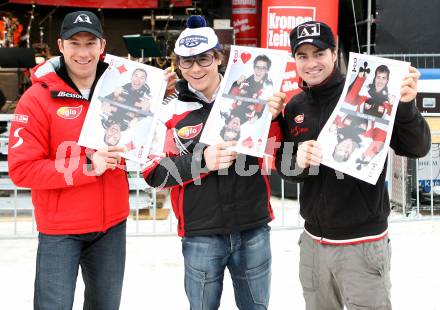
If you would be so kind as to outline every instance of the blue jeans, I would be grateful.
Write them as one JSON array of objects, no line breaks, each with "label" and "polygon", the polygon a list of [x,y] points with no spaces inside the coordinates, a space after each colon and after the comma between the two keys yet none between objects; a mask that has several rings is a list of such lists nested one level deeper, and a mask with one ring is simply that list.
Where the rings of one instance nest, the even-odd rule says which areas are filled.
[{"label": "blue jeans", "polygon": [[83,309],[104,310],[110,310],[119,309],[125,265],[126,247],[126,220],[110,228],[106,233],[101,232],[72,235],[49,235],[40,233],[38,246],[34,295],[34,309],[43,310],[59,310],[72,309],[75,289],[79,266],[81,266],[83,280],[85,284],[84,305]]},{"label": "blue jeans", "polygon": [[267,224],[259,228],[232,234],[186,237],[182,238],[182,249],[185,266],[185,290],[192,310],[210,310],[219,308],[223,285],[224,271],[227,266],[232,278],[236,304],[240,310],[262,310],[268,308],[270,293],[271,269],[270,228]]}]

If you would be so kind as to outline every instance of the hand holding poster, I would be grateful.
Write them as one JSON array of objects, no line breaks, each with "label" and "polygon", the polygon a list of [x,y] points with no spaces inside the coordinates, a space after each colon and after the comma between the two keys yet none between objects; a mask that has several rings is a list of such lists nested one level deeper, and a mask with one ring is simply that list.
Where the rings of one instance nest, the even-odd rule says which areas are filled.
[{"label": "hand holding poster", "polygon": [[209,116],[201,137],[200,142],[212,145],[224,141],[236,140],[238,144],[232,149],[240,153],[259,157],[263,157],[267,141],[272,115],[269,110],[267,99],[271,97],[275,91],[279,90],[288,57],[288,53],[284,51],[237,46],[231,46],[230,59],[216,99]]},{"label": "hand holding poster", "polygon": [[395,116],[400,98],[400,87],[403,79],[408,73],[409,63],[366,55],[350,53],[348,70],[343,92],[336,107],[319,135],[318,139],[323,149],[323,164],[342,172],[374,185],[382,171],[389,147]]},{"label": "hand holding poster", "polygon": [[78,144],[89,148],[98,149],[113,145],[123,146],[128,150],[120,156],[142,163],[146,162],[156,122],[156,117],[160,112],[161,104],[166,88],[166,81],[161,77],[165,75],[163,70],[111,55],[107,55],[104,61],[110,64],[97,84],[88,111],[81,133]]}]

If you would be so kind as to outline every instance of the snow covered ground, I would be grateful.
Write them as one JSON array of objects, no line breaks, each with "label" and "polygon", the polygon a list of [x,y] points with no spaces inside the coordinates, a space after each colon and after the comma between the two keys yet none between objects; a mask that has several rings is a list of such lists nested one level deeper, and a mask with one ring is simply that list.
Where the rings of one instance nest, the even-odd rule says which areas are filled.
[{"label": "snow covered ground", "polygon": [[[183,262],[181,251],[180,239],[173,234],[166,236],[135,236],[136,223],[129,219],[129,228],[130,234],[128,238],[126,271],[121,308],[122,310],[145,309],[176,310],[189,308],[184,291],[183,282]],[[440,299],[438,295],[440,290],[440,218],[425,218],[408,221],[395,221],[390,226],[390,237],[392,241],[392,298],[394,310],[440,310]],[[37,240],[33,238],[0,239],[0,309],[32,309],[33,286]],[[291,309],[304,309],[302,291],[298,277],[299,250],[297,241],[302,229],[278,229],[272,231],[273,270],[270,309],[278,310]],[[274,210],[278,219],[272,224],[279,227],[283,224],[293,226],[301,224],[297,217],[297,205],[287,201],[287,207],[282,211],[280,201],[273,201]],[[140,221],[138,231],[145,233],[153,229],[161,233],[176,229],[174,220],[158,221],[154,228],[150,221]],[[230,277],[226,275],[220,310],[237,309],[235,305]],[[83,284],[79,275],[74,309],[82,309]],[[0,235],[6,231],[10,232],[12,228],[11,223],[0,222]],[[18,233],[29,230],[31,223],[19,223]],[[402,215],[394,214],[392,219],[400,219]]]},{"label": "snow covered ground", "polygon": [[[392,297],[394,309],[403,310],[440,310],[440,299],[438,295],[440,287],[440,220],[425,220],[423,221],[399,222],[391,224],[390,231],[392,242]],[[126,272],[121,309],[188,309],[183,283],[183,262],[180,250],[180,238],[173,236],[139,237],[128,237],[128,247]],[[0,241],[0,309],[32,309],[33,284],[37,239],[10,239]],[[301,287],[298,278],[298,265],[299,253],[297,242],[301,230],[280,230],[272,232],[273,272],[270,309],[304,309]],[[236,309],[230,279],[227,275],[220,309],[227,310]],[[82,297],[83,287],[82,282],[79,278],[74,309],[82,309]]]}]

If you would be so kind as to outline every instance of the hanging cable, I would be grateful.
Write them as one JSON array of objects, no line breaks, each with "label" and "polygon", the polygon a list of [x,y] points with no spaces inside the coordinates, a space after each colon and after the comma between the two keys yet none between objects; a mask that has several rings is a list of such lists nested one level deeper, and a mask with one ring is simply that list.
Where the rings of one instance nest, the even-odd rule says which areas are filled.
[{"label": "hanging cable", "polygon": [[358,53],[361,53],[360,49],[359,34],[358,36],[357,22],[355,10],[354,5],[354,0],[351,0],[353,13],[354,21],[355,30],[356,36],[357,45],[358,49]]}]

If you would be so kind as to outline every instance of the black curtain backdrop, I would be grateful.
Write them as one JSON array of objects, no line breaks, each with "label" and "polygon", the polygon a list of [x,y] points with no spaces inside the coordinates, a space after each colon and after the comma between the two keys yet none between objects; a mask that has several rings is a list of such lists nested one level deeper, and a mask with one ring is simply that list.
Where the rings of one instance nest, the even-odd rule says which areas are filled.
[{"label": "black curtain backdrop", "polygon": [[375,50],[376,54],[381,54],[396,53],[400,54],[417,53],[440,53],[440,0],[376,0],[376,7],[377,11],[376,24]]}]

